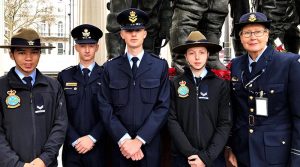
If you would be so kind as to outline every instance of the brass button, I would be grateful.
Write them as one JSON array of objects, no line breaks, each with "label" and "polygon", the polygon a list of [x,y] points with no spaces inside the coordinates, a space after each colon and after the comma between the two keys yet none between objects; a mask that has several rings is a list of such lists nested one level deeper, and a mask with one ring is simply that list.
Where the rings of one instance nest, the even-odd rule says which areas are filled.
[{"label": "brass button", "polygon": [[253,96],[249,96],[249,99],[252,100],[253,100]]},{"label": "brass button", "polygon": [[253,129],[249,129],[249,132],[252,133],[255,131]]},{"label": "brass button", "polygon": [[236,90],[234,87],[233,90]]},{"label": "brass button", "polygon": [[252,84],[250,84],[249,87],[252,87]]},{"label": "brass button", "polygon": [[252,108],[250,108],[250,112],[254,112],[254,109]]},{"label": "brass button", "polygon": [[282,144],[285,144],[287,142],[283,141],[282,140]]},{"label": "brass button", "polygon": [[274,92],[274,90],[271,90],[270,93],[273,94]]}]

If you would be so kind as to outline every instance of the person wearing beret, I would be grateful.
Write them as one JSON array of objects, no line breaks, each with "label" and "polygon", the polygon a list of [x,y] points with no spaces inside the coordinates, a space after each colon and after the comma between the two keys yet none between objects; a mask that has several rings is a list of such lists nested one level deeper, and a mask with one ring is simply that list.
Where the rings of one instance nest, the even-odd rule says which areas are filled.
[{"label": "person wearing beret", "polygon": [[206,67],[209,55],[219,52],[222,48],[220,45],[208,42],[205,36],[200,31],[192,31],[187,38],[185,44],[179,45],[173,48],[173,52],[180,54],[184,54],[188,65],[184,69],[184,73],[175,77],[172,81],[171,90],[171,102],[170,111],[168,119],[168,127],[172,143],[172,167],[184,167],[195,166],[199,167],[220,166],[219,164],[223,162],[223,167],[225,164],[222,152],[228,138],[232,124],[230,102],[230,95],[229,82],[217,77],[210,69]]},{"label": "person wearing beret", "polygon": [[7,74],[0,78],[0,167],[57,167],[57,156],[64,141],[67,128],[67,118],[66,105],[62,87],[57,80],[44,75],[36,68],[38,64],[41,52],[41,49],[49,49],[54,47],[42,46],[38,33],[32,29],[21,28],[12,36],[10,45],[1,45],[0,48],[5,48],[10,49],[10,58],[15,61],[15,67],[12,67]]},{"label": "person wearing beret", "polygon": [[79,64],[65,69],[58,74],[58,80],[61,84],[64,90],[67,104],[67,111],[69,120],[67,134],[63,149],[62,160],[64,167],[104,167],[105,165],[104,147],[105,131],[99,114],[97,111],[98,107],[97,100],[97,92],[101,86],[102,67],[95,62],[95,55],[99,47],[98,41],[102,36],[102,31],[98,28],[89,24],[83,24],[74,28],[70,33],[75,41],[75,49],[79,55]]},{"label": "person wearing beret", "polygon": [[299,166],[300,162],[300,86],[300,78],[298,75],[300,72],[300,56],[289,52],[276,52],[273,47],[267,45],[269,37],[271,21],[262,13],[256,12],[242,15],[239,21],[236,25],[243,47],[248,53],[232,60],[231,71],[231,91],[233,118],[234,122],[232,132],[228,144],[229,148],[225,151],[229,166],[250,167],[265,167],[269,166],[284,167],[289,166],[294,167]]},{"label": "person wearing beret", "polygon": [[170,90],[168,76],[168,66],[167,61],[162,59],[157,56],[144,51],[142,44],[147,34],[145,30],[145,25],[148,21],[148,17],[146,13],[138,9],[130,8],[122,12],[118,15],[117,20],[121,27],[120,35],[127,45],[127,51],[125,54],[108,61],[104,65],[103,80],[101,86],[102,88],[98,96],[99,110],[106,129],[110,135],[114,142],[113,149],[113,166],[117,167],[121,166],[136,167],[136,166],[143,167],[156,167],[160,166],[160,131],[166,121],[169,108],[169,96]]}]

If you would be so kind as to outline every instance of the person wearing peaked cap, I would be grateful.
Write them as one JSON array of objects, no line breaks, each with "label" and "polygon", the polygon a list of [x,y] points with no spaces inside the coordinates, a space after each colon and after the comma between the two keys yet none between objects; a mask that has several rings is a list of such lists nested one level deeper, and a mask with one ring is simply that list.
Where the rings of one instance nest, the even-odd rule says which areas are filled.
[{"label": "person wearing peaked cap", "polygon": [[233,26],[232,27],[232,41],[235,52],[235,54],[239,56],[245,54],[246,52],[240,42],[238,31],[236,31],[235,23],[238,23],[242,15],[252,12],[260,12],[267,16],[269,20],[273,20],[270,26],[270,30],[268,44],[271,44],[277,47],[276,50],[281,50],[282,45],[286,51],[298,54],[300,47],[300,31],[297,27],[300,23],[300,0],[284,0],[286,1],[278,0],[259,0],[255,1],[245,0],[230,0],[231,12]]},{"label": "person wearing peaked cap", "polygon": [[259,166],[263,167],[268,166],[290,166],[294,167],[299,166],[300,160],[300,99],[298,98],[300,94],[300,77],[297,75],[300,71],[300,56],[292,53],[275,51],[273,47],[267,45],[269,38],[269,30],[270,22],[264,14],[256,12],[244,14],[237,25],[239,28],[239,35],[243,46],[247,53],[232,60],[231,69],[231,94],[234,122],[232,132],[228,142],[228,146],[225,152],[226,154],[227,163],[234,166],[249,166],[253,167]]},{"label": "person wearing peaked cap", "polygon": [[66,99],[68,116],[69,117],[68,124],[68,129],[63,149],[62,158],[62,164],[66,167],[106,167],[105,148],[104,142],[106,137],[104,128],[98,112],[97,111],[98,107],[96,93],[100,89],[102,72],[102,66],[99,66],[95,61],[95,55],[99,47],[98,41],[102,36],[102,31],[95,26],[88,24],[83,24],[74,28],[71,32],[71,34],[75,41],[75,49],[79,55],[79,65],[69,67],[61,71],[58,75],[58,80],[64,89]]},{"label": "person wearing peaked cap", "polygon": [[38,64],[41,52],[41,49],[49,49],[54,47],[42,46],[38,33],[32,29],[22,28],[15,33],[12,37],[9,45],[1,45],[0,48],[5,48],[10,49],[10,56],[15,62],[16,66],[10,69],[7,74],[0,78],[0,156],[0,167],[7,167],[15,166],[22,167],[29,167],[33,166],[46,167],[57,167],[57,156],[60,148],[63,144],[67,128],[67,117],[65,101],[63,91],[59,83],[54,79],[44,75],[36,68]]},{"label": "person wearing peaked cap", "polygon": [[93,44],[98,43],[98,40],[102,37],[103,33],[98,27],[88,24],[83,24],[74,28],[71,32],[71,34],[73,38],[74,39],[76,44]]},{"label": "person wearing peaked cap", "polygon": [[206,65],[209,56],[214,53],[219,52],[222,48],[220,45],[208,42],[205,36],[200,31],[192,31],[187,38],[185,43],[172,49],[176,53],[184,54],[188,65],[184,69],[184,73],[175,77],[172,81],[171,88],[171,99],[170,112],[168,118],[168,127],[171,138],[172,146],[172,167],[204,166],[211,167],[225,166],[224,157],[222,153],[231,129],[232,124],[230,104],[230,90],[228,82],[217,77]]},{"label": "person wearing peaked cap", "polygon": [[172,19],[172,10],[170,0],[150,0],[146,1],[142,0],[110,0],[108,3],[109,8],[109,12],[107,16],[107,20],[106,25],[107,33],[105,33],[105,40],[107,55],[108,59],[110,59],[124,54],[125,50],[126,50],[125,43],[121,38],[119,33],[120,31],[120,26],[117,21],[117,17],[120,12],[129,8],[137,8],[143,11],[148,14],[149,20],[146,27],[148,34],[143,44],[144,48],[147,52],[157,54],[155,55],[160,55],[161,47],[167,43],[164,40],[168,41],[169,37],[169,29],[171,25]]},{"label": "person wearing peaked cap", "polygon": [[166,120],[169,107],[169,90],[168,69],[167,61],[145,51],[144,52],[143,43],[147,33],[144,26],[147,22],[147,18],[144,12],[133,8],[121,12],[118,16],[118,21],[121,27],[120,35],[127,45],[127,53],[111,60],[105,63],[102,82],[98,97],[99,109],[100,114],[107,131],[113,139],[113,166],[144,167],[148,166],[155,167],[160,166],[160,132]]},{"label": "person wearing peaked cap", "polygon": [[135,8],[132,8],[125,10],[120,13],[117,17],[117,21],[120,25],[121,30],[131,30],[140,29],[144,29],[149,20],[148,15],[143,11]]}]

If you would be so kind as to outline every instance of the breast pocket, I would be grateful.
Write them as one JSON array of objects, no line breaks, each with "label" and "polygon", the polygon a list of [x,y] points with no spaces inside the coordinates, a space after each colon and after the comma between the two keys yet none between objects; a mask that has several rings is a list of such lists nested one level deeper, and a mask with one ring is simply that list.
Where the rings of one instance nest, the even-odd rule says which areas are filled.
[{"label": "breast pocket", "polygon": [[286,100],[284,92],[284,84],[271,84],[269,85],[268,86],[267,92],[268,96],[268,104],[270,112],[272,112],[274,110],[280,109],[283,107],[281,106],[286,104]]},{"label": "breast pocket", "polygon": [[245,90],[244,92],[243,84],[239,82],[232,82],[231,87],[232,91],[235,95],[239,96],[243,94],[245,95]]},{"label": "breast pocket", "polygon": [[73,90],[75,89],[66,89],[66,87],[64,91],[66,99],[68,108],[75,109],[78,107],[79,103],[79,90],[77,89]]},{"label": "breast pocket", "polygon": [[144,80],[141,80],[140,86],[141,88],[141,93],[142,101],[146,103],[155,103],[155,102],[157,98],[158,93],[160,84],[160,80],[158,79],[148,79]]},{"label": "breast pocket", "polygon": [[111,93],[112,99],[112,103],[117,106],[122,106],[126,104],[127,104],[128,100],[129,88],[129,82],[126,80],[119,80],[115,81],[111,81],[110,85],[109,83],[109,88],[111,89],[112,95]]},{"label": "breast pocket", "polygon": [[267,162],[268,160],[269,165],[280,165],[287,164],[289,158],[290,152],[290,139],[291,133],[286,131],[277,131],[275,132],[265,132],[264,135],[265,150],[266,158]]}]

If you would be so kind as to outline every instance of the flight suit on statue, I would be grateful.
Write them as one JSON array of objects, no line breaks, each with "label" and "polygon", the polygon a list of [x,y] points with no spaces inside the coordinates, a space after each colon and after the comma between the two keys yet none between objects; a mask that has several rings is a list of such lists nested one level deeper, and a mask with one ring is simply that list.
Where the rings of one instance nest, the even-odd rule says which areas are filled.
[{"label": "flight suit on statue", "polygon": [[[217,43],[218,45],[221,34],[222,26],[228,13],[228,4],[229,0],[176,0],[174,3],[174,13],[172,19],[172,24],[170,32],[170,48],[173,48],[184,43],[189,33],[197,30],[204,34],[210,42]],[[209,56],[208,66],[212,68],[221,69],[226,67],[219,61],[218,54],[213,54],[215,55]],[[173,66],[180,69],[180,66],[184,65],[185,60],[183,55],[173,55]]]}]

